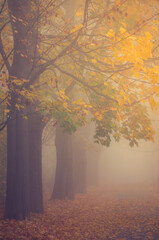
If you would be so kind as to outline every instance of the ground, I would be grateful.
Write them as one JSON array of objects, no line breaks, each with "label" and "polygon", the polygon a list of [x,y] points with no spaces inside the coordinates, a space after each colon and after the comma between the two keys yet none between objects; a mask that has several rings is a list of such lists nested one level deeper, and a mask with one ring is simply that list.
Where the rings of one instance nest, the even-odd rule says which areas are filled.
[{"label": "ground", "polygon": [[47,240],[159,240],[159,187],[140,187],[136,188],[132,187],[106,187],[103,186],[99,187],[93,187],[88,190],[88,194],[83,194],[85,195],[78,194],[74,200],[68,200],[62,201],[58,200],[54,201],[45,200],[45,213],[41,215],[33,214],[30,221],[26,220],[25,221],[3,220],[1,211],[0,228],[0,240]]}]

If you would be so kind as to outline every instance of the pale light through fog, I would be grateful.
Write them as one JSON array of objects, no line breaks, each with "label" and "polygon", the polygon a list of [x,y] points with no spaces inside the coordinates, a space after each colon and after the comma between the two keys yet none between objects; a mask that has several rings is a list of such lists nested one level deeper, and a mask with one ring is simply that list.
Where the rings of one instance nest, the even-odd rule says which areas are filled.
[{"label": "pale light through fog", "polygon": [[102,150],[102,154],[101,154],[99,174],[101,183],[112,184],[156,184],[159,177],[158,169],[159,165],[158,154],[159,156],[159,149],[157,149],[156,143],[143,143],[139,145],[139,147],[130,148],[127,142],[123,141],[119,143],[113,143],[111,147]]},{"label": "pale light through fog", "polygon": [[[153,114],[152,119],[153,127],[155,131],[155,141],[151,142],[139,141],[139,146],[130,148],[128,141],[124,140],[120,140],[117,144],[115,141],[111,141],[111,145],[108,147],[96,145],[99,152],[98,157],[98,183],[104,185],[110,186],[115,185],[155,185],[159,180],[159,146],[158,125],[158,116]],[[52,189],[53,187],[55,174],[56,162],[56,149],[54,143],[54,136],[52,136],[49,141],[43,144],[43,181],[44,189],[47,188]],[[90,154],[93,149],[85,147]],[[93,133],[93,129],[90,134],[92,139]],[[87,136],[84,137],[87,138]]]},{"label": "pale light through fog", "polygon": [[139,146],[131,148],[126,140],[122,140],[118,143],[112,142],[109,148],[102,149],[100,160],[99,175],[99,179],[100,183],[104,184],[139,185],[154,185],[158,183],[159,179],[159,134],[158,136],[159,129],[158,125],[159,123],[158,118],[158,114],[156,111],[155,115],[149,108],[150,116],[151,114],[152,125],[155,132],[154,142],[139,141]]}]

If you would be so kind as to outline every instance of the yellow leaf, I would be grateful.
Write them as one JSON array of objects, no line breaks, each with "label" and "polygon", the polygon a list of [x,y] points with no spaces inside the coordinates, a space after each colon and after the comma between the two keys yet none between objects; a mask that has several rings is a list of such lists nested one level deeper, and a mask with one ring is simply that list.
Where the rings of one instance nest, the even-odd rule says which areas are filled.
[{"label": "yellow leaf", "polygon": [[125,28],[121,27],[120,28],[120,33],[122,34],[126,32]]},{"label": "yellow leaf", "polygon": [[70,32],[71,33],[73,33],[77,31],[83,27],[83,24],[79,24],[79,25],[74,26]]},{"label": "yellow leaf", "polygon": [[152,39],[152,35],[148,32],[145,33],[147,39],[150,40]]},{"label": "yellow leaf", "polygon": [[103,60],[105,61],[103,62],[110,64],[110,60],[109,59],[105,57]]},{"label": "yellow leaf", "polygon": [[88,110],[84,109],[83,111],[87,114],[89,113]]},{"label": "yellow leaf", "polygon": [[117,112],[116,118],[117,116],[117,121],[121,121],[119,120],[121,119],[119,113]]},{"label": "yellow leaf", "polygon": [[134,71],[134,76],[137,78],[141,77],[140,76],[140,71],[139,73],[140,68],[138,71],[138,68],[137,70],[135,66]]},{"label": "yellow leaf", "polygon": [[90,75],[95,76],[97,74],[95,72],[91,72]]},{"label": "yellow leaf", "polygon": [[63,107],[67,109],[68,106],[67,102],[64,102],[63,105]]},{"label": "yellow leaf", "polygon": [[5,112],[6,115],[9,111],[9,109],[5,109],[4,113]]},{"label": "yellow leaf", "polygon": [[96,117],[99,121],[103,119],[102,113],[101,115],[99,112],[95,112],[95,115]]},{"label": "yellow leaf", "polygon": [[115,33],[111,28],[107,34],[108,35],[106,36],[111,38],[115,36]]},{"label": "yellow leaf", "polygon": [[83,16],[83,11],[77,11],[75,15],[78,17],[81,16]]},{"label": "yellow leaf", "polygon": [[114,107],[111,108],[108,110],[115,111],[117,110],[117,108],[112,108]]},{"label": "yellow leaf", "polygon": [[96,63],[97,62],[96,59],[92,59],[92,63]]},{"label": "yellow leaf", "polygon": [[155,93],[159,94],[159,86],[154,86],[153,89],[155,92]]},{"label": "yellow leaf", "polygon": [[155,101],[153,97],[150,97],[148,100],[152,110],[153,110],[157,107],[157,103]]},{"label": "yellow leaf", "polygon": [[156,27],[152,26],[151,28],[155,30],[155,31],[159,31],[158,30]]},{"label": "yellow leaf", "polygon": [[19,106],[16,102],[15,106],[19,111],[20,109],[20,104]]},{"label": "yellow leaf", "polygon": [[44,52],[42,50],[42,49],[39,48],[38,51],[40,53]]},{"label": "yellow leaf", "polygon": [[125,29],[126,27],[126,23],[123,22],[122,24]]},{"label": "yellow leaf", "polygon": [[159,24],[159,21],[157,20],[154,21],[154,22],[156,25]]}]

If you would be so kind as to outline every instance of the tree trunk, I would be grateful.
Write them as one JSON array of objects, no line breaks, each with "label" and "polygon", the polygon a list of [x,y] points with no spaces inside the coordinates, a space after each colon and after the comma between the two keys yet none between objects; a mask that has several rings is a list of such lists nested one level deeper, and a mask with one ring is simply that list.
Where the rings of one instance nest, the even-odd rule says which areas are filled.
[{"label": "tree trunk", "polygon": [[[30,164],[30,207],[32,212],[41,213],[43,213],[43,205],[42,186],[42,136],[43,124],[41,118],[40,113],[35,112],[30,115],[29,122],[29,131],[28,129],[29,135],[29,150],[30,156],[29,155]],[[32,111],[33,113],[33,108]]]},{"label": "tree trunk", "polygon": [[86,193],[86,174],[87,164],[86,151],[84,145],[84,143],[77,137],[73,137],[73,156],[74,168],[73,166],[74,172],[73,182],[74,184],[74,192],[77,193]]},{"label": "tree trunk", "polygon": [[[37,29],[35,29],[36,17],[31,8],[32,1],[24,0],[8,0],[8,5],[10,12],[12,26],[14,39],[14,55],[10,73],[9,87],[13,84],[13,80],[18,79],[23,82],[22,86],[16,86],[17,92],[12,93],[9,107],[10,111],[10,118],[8,122],[7,129],[7,188],[5,208],[4,218],[16,219],[17,220],[22,220],[30,217],[30,211],[39,212],[43,211],[42,195],[41,160],[41,134],[42,130],[41,125],[41,120],[38,114],[32,114],[30,108],[35,108],[30,106],[24,96],[20,94],[22,87],[29,89],[30,82],[26,84],[23,80],[30,79],[35,62],[32,60],[36,60],[35,51],[37,43],[36,39],[37,35]],[[16,106],[17,103],[23,107],[18,110]],[[24,119],[24,115],[28,115],[28,119]]]},{"label": "tree trunk", "polygon": [[26,108],[21,111],[14,110],[14,118],[8,122],[7,131],[7,191],[6,196],[5,211],[4,218],[22,220],[30,217],[30,188],[29,180],[30,182],[29,169],[29,163],[28,158],[29,160],[28,131],[28,121],[22,118],[22,114],[26,113]]},{"label": "tree trunk", "polygon": [[56,160],[57,158],[56,167],[56,171],[55,182],[53,192],[51,198],[52,199],[62,199],[60,200],[67,198],[72,199],[74,198],[73,185],[73,170],[72,147],[72,137],[70,134],[63,132],[63,129],[59,126],[57,126],[56,131],[56,137],[55,141],[56,149]]}]

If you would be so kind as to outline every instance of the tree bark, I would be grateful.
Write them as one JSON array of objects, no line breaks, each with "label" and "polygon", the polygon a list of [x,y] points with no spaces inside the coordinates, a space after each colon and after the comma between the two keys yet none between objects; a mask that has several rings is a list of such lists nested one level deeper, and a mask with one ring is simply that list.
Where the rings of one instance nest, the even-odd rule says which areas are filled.
[{"label": "tree bark", "polygon": [[55,141],[56,149],[56,160],[57,158],[56,167],[56,171],[55,182],[53,192],[51,198],[52,199],[62,199],[60,200],[67,198],[72,199],[74,198],[73,183],[73,168],[72,149],[72,137],[70,134],[63,132],[63,129],[59,126],[57,126],[56,131],[56,137]]},{"label": "tree bark", "polygon": [[[16,86],[16,91],[12,92],[9,109],[10,109],[10,118],[7,127],[7,188],[6,197],[4,218],[22,220],[26,218],[30,218],[30,211],[38,212],[43,212],[42,189],[41,166],[41,139],[42,129],[40,115],[31,111],[36,109],[30,105],[22,94],[21,96],[20,92],[23,87],[29,89],[31,82],[27,83],[24,82],[22,86]],[[10,73],[9,85],[10,89],[15,79],[23,80],[30,79],[35,62],[35,51],[37,43],[36,40],[38,30],[35,27],[36,16],[33,13],[31,9],[31,1],[25,0],[8,0],[8,5],[10,13],[14,40],[14,55]],[[19,111],[16,106],[17,103],[21,106]],[[23,119],[26,114],[29,119]]]},{"label": "tree bark", "polygon": [[4,218],[22,220],[26,218],[30,218],[30,190],[29,177],[30,179],[29,172],[29,163],[28,158],[29,160],[28,131],[28,121],[22,118],[22,115],[27,112],[27,108],[20,111],[14,110],[14,114],[12,115],[13,119],[8,122],[7,131],[7,188],[5,208]]},{"label": "tree bark", "polygon": [[[43,213],[43,205],[42,186],[42,132],[44,124],[43,125],[42,118],[38,112],[35,112],[30,115],[29,120],[29,126],[28,130],[29,136],[29,149],[30,157],[29,155],[30,167],[30,208],[32,212],[41,213]],[[32,108],[32,112],[33,110],[35,108]]]},{"label": "tree bark", "polygon": [[73,180],[74,188],[74,192],[77,193],[86,193],[86,174],[87,164],[86,151],[84,145],[84,143],[77,137],[73,137],[73,159],[74,165],[73,169],[74,175]]}]

